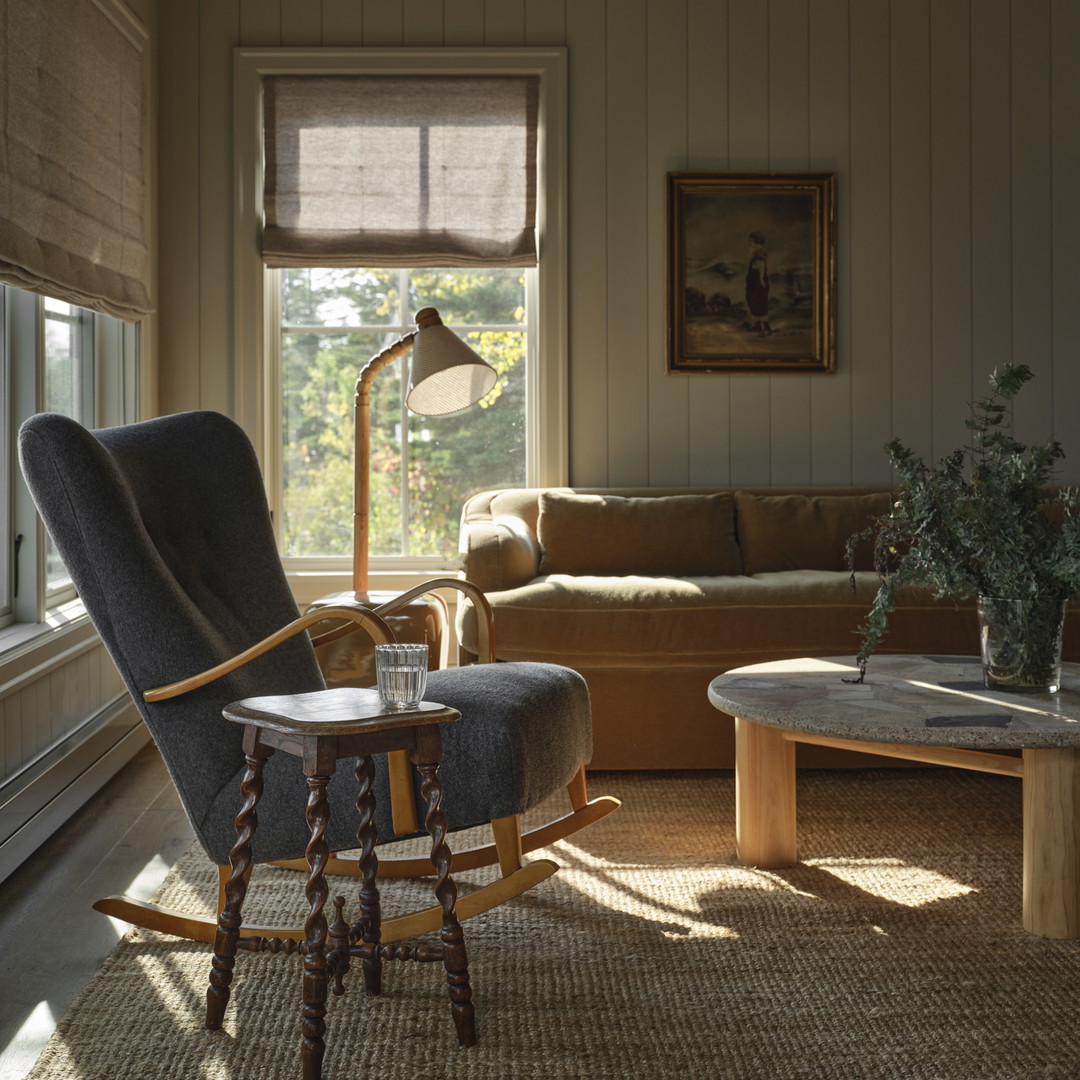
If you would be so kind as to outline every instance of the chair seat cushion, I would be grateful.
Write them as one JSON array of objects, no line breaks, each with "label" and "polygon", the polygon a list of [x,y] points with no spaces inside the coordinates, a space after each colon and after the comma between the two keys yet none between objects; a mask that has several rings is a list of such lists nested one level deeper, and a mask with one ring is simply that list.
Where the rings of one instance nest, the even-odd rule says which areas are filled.
[{"label": "chair seat cushion", "polygon": [[425,698],[455,708],[461,713],[460,721],[443,726],[444,760],[440,775],[445,788],[445,807],[453,829],[524,812],[565,787],[592,754],[592,729],[588,690],[584,678],[570,668],[547,663],[519,662],[476,665],[430,672]]},{"label": "chair seat cushion", "polygon": [[[460,711],[461,719],[441,726],[444,756],[439,775],[444,787],[443,808],[453,831],[474,826],[492,819],[523,813],[566,786],[592,753],[592,733],[588,691],[583,677],[568,668],[545,663],[519,662],[477,665],[430,672],[425,697]],[[309,836],[304,814],[308,790],[298,758],[278,752],[267,762],[253,850],[255,861],[303,857]],[[333,851],[356,847],[355,760],[342,759],[330,784],[331,822],[325,838]],[[223,788],[197,830],[212,859],[224,865],[235,839],[234,820],[240,808],[240,767],[233,782]],[[377,826],[380,843],[394,839],[384,755],[376,757]],[[418,817],[422,824],[425,810],[417,785]]]}]

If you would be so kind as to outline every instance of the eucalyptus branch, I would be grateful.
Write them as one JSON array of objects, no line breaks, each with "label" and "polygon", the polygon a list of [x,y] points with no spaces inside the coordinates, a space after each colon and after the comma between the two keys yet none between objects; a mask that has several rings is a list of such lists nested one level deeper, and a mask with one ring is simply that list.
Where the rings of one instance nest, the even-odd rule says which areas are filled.
[{"label": "eucalyptus branch", "polygon": [[1057,439],[1027,447],[1013,435],[1013,401],[1034,375],[1027,365],[1006,364],[990,373],[990,393],[972,404],[965,425],[971,433],[970,444],[948,454],[932,467],[895,437],[884,447],[897,476],[896,495],[890,510],[848,541],[846,552],[853,590],[855,586],[854,555],[858,543],[872,537],[874,566],[879,583],[873,603],[859,630],[861,642],[857,657],[861,675],[886,634],[899,590],[910,587],[926,588],[937,598],[983,597],[1069,599],[1080,590],[1080,495],[1074,490],[1050,491],[1055,464],[1065,455]]}]

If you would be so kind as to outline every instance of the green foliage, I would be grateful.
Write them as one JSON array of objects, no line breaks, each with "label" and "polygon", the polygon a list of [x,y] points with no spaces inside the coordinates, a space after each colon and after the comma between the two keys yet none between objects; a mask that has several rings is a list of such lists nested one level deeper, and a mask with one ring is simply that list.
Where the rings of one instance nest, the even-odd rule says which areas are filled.
[{"label": "green foliage", "polygon": [[1049,618],[1080,589],[1080,494],[1074,489],[1048,490],[1056,461],[1065,456],[1057,440],[1033,446],[1023,445],[1012,436],[1011,402],[1033,375],[1028,365],[1005,364],[990,375],[991,393],[971,406],[972,414],[966,421],[972,444],[949,454],[932,467],[895,438],[885,448],[898,477],[897,496],[889,512],[847,542],[847,556],[855,588],[854,551],[858,542],[872,536],[879,589],[861,630],[862,642],[856,659],[862,673],[886,632],[898,589],[911,586],[930,590],[937,598],[999,597],[1027,601]]},{"label": "green foliage", "polygon": [[[283,553],[290,556],[345,556],[352,550],[353,402],[356,378],[365,363],[401,332],[377,327],[395,325],[402,298],[397,270],[307,269],[282,273],[283,318],[281,384],[283,405],[282,456]],[[406,412],[402,403],[402,361],[394,362],[373,383],[369,525],[371,555],[437,555],[450,560],[456,556],[461,505],[471,493],[488,488],[522,485],[525,480],[525,334],[523,329],[473,332],[466,340],[499,372],[499,383],[477,407],[443,417],[420,417]],[[411,313],[424,306],[435,306],[446,324],[483,325],[523,324],[524,285],[520,270],[424,269],[409,272],[407,303]],[[406,486],[410,500],[406,546],[402,541],[401,497]],[[404,464],[401,439],[404,431],[410,434]]]}]

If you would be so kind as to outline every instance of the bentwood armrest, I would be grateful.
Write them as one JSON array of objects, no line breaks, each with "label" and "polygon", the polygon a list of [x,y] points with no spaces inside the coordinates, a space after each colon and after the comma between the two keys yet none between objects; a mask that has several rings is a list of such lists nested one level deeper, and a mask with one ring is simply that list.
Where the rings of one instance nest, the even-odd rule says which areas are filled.
[{"label": "bentwood armrest", "polygon": [[276,632],[237,655],[208,670],[172,684],[145,691],[142,698],[149,702],[160,702],[200,688],[234,671],[299,633],[325,620],[340,619],[356,624],[368,632],[376,643],[394,642],[394,636],[382,617],[372,610],[359,607],[331,606],[306,613]]},{"label": "bentwood armrest", "polygon": [[482,663],[495,662],[495,631],[493,611],[485,594],[478,586],[466,579],[448,576],[430,579],[400,594],[393,599],[373,609],[375,613],[384,618],[409,604],[414,599],[426,593],[445,588],[454,589],[462,593],[472,601],[477,611],[478,637],[478,660]]}]

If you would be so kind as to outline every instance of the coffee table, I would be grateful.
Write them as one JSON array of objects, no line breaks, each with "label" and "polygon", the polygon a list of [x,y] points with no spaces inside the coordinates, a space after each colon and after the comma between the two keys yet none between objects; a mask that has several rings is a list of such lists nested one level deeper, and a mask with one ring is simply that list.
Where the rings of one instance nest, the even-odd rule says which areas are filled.
[{"label": "coffee table", "polygon": [[[1063,664],[1061,690],[1055,695],[1005,693],[984,689],[980,661],[967,657],[882,655],[872,658],[864,684],[845,682],[858,674],[848,658],[796,659],[740,667],[714,679],[708,688],[711,704],[736,718],[736,831],[738,856],[742,864],[774,869],[797,862],[794,743],[803,742],[1023,778],[1023,926],[1032,933],[1051,938],[1080,938],[1080,664]],[[1003,754],[1001,750],[1022,750],[1022,756]]]}]

